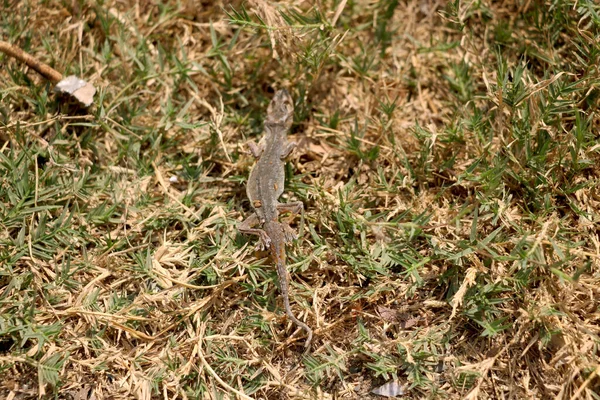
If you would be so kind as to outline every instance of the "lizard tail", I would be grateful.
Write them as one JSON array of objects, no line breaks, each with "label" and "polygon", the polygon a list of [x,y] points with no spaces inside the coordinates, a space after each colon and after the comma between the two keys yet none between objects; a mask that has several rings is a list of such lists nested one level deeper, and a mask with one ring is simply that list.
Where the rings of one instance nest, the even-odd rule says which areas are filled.
[{"label": "lizard tail", "polygon": [[280,284],[280,290],[282,294],[285,309],[287,316],[291,319],[293,323],[300,327],[307,332],[307,338],[305,344],[305,349],[309,350],[312,339],[313,333],[311,328],[303,322],[297,319],[292,313],[290,304],[289,299],[289,287],[288,282],[287,271],[283,257],[277,257],[277,271]]}]

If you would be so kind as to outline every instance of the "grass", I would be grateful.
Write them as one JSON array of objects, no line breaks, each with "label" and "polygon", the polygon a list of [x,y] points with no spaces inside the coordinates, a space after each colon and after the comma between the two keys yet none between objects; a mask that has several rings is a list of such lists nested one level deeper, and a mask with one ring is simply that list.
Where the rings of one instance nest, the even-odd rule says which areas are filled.
[{"label": "grass", "polygon": [[[155,6],[118,2],[48,2],[32,0],[0,3],[1,39],[13,43],[67,75],[78,74],[99,88],[94,105],[86,110],[57,98],[42,77],[0,54],[0,339],[0,393],[3,398],[261,398],[375,398],[370,390],[396,380],[408,398],[600,399],[598,292],[600,286],[598,137],[600,7],[592,1],[478,2],[286,2],[279,4],[258,1],[221,6],[180,1]],[[294,313],[316,330],[312,352],[302,354],[303,334],[284,316],[275,270],[264,253],[254,251],[255,238],[239,235],[235,226],[251,212],[243,189],[253,161],[244,144],[262,136],[262,121],[274,89],[288,88],[297,102],[292,137],[299,145],[286,167],[286,201],[303,200],[306,211],[298,240],[287,249]]]}]

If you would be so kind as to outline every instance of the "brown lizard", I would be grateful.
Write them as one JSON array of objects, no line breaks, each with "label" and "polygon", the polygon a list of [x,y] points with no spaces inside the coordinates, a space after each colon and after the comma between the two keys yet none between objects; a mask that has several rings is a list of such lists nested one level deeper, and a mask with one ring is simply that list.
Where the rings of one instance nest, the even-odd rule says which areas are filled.
[{"label": "brown lizard", "polygon": [[[309,348],[313,334],[312,329],[295,317],[291,311],[289,299],[289,281],[285,261],[285,244],[296,238],[295,233],[288,223],[279,222],[278,217],[280,212],[289,212],[296,214],[303,210],[303,202],[278,203],[278,199],[284,190],[285,170],[284,172],[285,159],[296,146],[296,142],[288,142],[286,136],[293,122],[293,112],[294,108],[292,98],[285,89],[277,91],[268,107],[266,120],[264,125],[265,137],[259,144],[249,143],[250,150],[257,161],[249,176],[247,186],[247,195],[255,212],[241,223],[238,228],[240,232],[259,236],[259,248],[270,250],[272,260],[276,264],[281,293],[283,297],[286,314],[295,324],[307,332],[308,336],[305,343],[305,349]],[[253,228],[258,225],[262,225],[262,229]]]}]

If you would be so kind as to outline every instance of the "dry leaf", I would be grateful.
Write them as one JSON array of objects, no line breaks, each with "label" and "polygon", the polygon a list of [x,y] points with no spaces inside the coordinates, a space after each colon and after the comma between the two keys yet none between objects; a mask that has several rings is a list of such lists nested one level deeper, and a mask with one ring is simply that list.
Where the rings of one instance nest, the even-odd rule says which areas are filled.
[{"label": "dry leaf", "polygon": [[399,311],[386,307],[382,306],[378,306],[377,310],[379,314],[384,321],[392,322],[397,321],[399,315]]},{"label": "dry leaf", "polygon": [[384,321],[391,322],[398,322],[401,329],[407,329],[416,325],[419,319],[418,317],[413,317],[409,314],[401,312],[397,310],[382,306],[377,307],[377,311],[380,316]]}]

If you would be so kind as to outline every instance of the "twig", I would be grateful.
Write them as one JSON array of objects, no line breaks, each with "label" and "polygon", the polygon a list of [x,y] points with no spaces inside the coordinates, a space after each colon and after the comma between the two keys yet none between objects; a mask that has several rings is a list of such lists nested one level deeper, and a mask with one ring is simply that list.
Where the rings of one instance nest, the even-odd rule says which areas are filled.
[{"label": "twig", "polygon": [[61,81],[63,77],[63,75],[48,65],[34,58],[34,57],[18,48],[4,41],[0,41],[0,52],[1,52],[22,62],[46,78],[54,83]]},{"label": "twig", "polygon": [[600,366],[598,366],[589,376],[584,382],[578,389],[575,393],[572,398],[572,400],[576,400],[590,383],[596,376],[600,374]]}]

